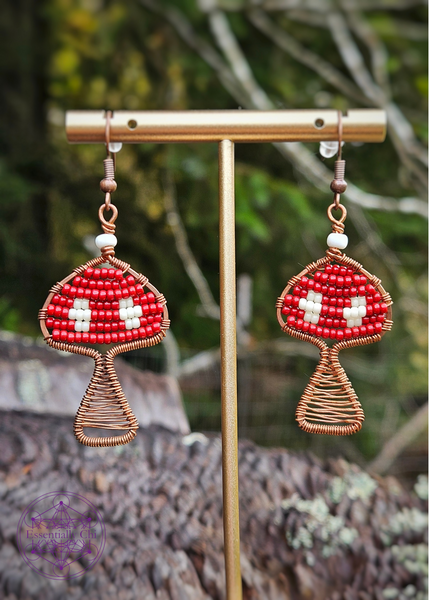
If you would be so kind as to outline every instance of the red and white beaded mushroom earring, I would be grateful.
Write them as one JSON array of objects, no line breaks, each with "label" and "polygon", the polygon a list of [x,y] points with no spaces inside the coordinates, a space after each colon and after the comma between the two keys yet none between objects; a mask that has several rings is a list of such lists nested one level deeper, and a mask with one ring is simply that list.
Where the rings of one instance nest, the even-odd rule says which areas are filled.
[{"label": "red and white beaded mushroom earring", "polygon": [[[132,269],[129,264],[116,258],[114,249],[117,244],[115,233],[115,223],[119,210],[111,203],[111,194],[118,188],[114,178],[114,160],[109,149],[110,127],[110,113],[106,113],[106,135],[107,157],[104,161],[105,176],[99,185],[105,194],[105,201],[99,210],[99,218],[104,233],[96,237],[95,242],[102,255],[74,269],[72,273],[52,287],[39,315],[40,325],[45,340],[50,346],[63,351],[89,356],[95,360],[95,370],[77,413],[74,424],[75,435],[79,442],[89,446],[114,446],[129,443],[135,436],[139,425],[123,392],[115,371],[113,361],[118,354],[138,348],[152,346],[162,341],[170,324],[164,296],[141,274]],[[96,428],[110,430],[122,430],[126,433],[107,437],[92,437],[84,434],[84,428]],[[105,344],[111,347],[103,354],[92,346]],[[108,222],[104,217],[104,211],[110,211],[112,215]]]},{"label": "red and white beaded mushroom earring", "polygon": [[[342,131],[341,113],[339,113],[339,149],[331,189],[334,193],[334,201],[327,209],[328,217],[332,224],[332,233],[328,236],[326,256],[308,265],[297,275],[291,278],[276,303],[278,320],[283,331],[294,337],[314,344],[320,351],[320,360],[298,404],[295,417],[301,429],[311,433],[338,435],[348,435],[361,430],[364,414],[355,392],[338,358],[339,351],[346,348],[373,343],[381,340],[382,335],[392,327],[391,297],[381,285],[381,280],[367,271],[358,263],[341,252],[348,246],[348,238],[344,233],[344,223],[347,213],[346,208],[340,202],[340,196],[348,187],[344,180],[345,161],[341,159]],[[332,214],[333,209],[342,213],[337,220]],[[329,347],[326,340],[333,340]]]}]

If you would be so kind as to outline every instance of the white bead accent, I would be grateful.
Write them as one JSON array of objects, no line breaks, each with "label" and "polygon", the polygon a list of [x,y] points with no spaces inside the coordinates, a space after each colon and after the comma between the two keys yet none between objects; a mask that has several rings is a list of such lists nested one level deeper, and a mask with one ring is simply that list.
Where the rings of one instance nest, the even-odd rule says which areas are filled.
[{"label": "white bead accent", "polygon": [[345,249],[348,245],[348,239],[347,235],[343,234],[335,233],[330,233],[327,239],[327,245],[330,247],[340,249]]},{"label": "white bead accent", "polygon": [[352,319],[354,319],[358,318],[358,308],[356,307],[352,307],[351,310],[350,315]]},{"label": "white bead accent", "polygon": [[355,318],[355,327],[357,326],[361,326],[362,324],[362,320],[361,318],[357,318],[356,320]]},{"label": "white bead accent", "polygon": [[132,319],[126,319],[125,321],[125,325],[127,330],[131,330],[133,327]]},{"label": "white bead accent", "polygon": [[142,317],[143,313],[142,311],[142,307],[139,305],[135,305],[134,308],[134,316],[140,318],[138,317]]},{"label": "white bead accent", "polygon": [[358,309],[358,315],[361,319],[362,318],[366,316],[366,306],[359,306]]},{"label": "white bead accent", "polygon": [[127,303],[126,299],[121,299],[119,302],[119,307],[120,309],[125,308],[127,308]]},{"label": "white bead accent", "polygon": [[76,312],[76,320],[81,321],[83,320],[83,314],[84,314],[82,309],[77,309]]},{"label": "white bead accent", "polygon": [[366,306],[366,298],[362,296],[358,296],[357,298],[359,303],[359,306]]},{"label": "white bead accent", "polygon": [[304,316],[304,321],[309,322],[311,321],[312,315],[311,313],[307,312],[306,312]]},{"label": "white bead accent", "polygon": [[349,319],[350,317],[351,309],[349,307],[345,307],[343,310],[343,318],[345,319]]},{"label": "white bead accent", "polygon": [[134,308],[132,307],[128,307],[127,310],[127,317],[132,319],[134,316]]},{"label": "white bead accent", "polygon": [[76,309],[74,308],[70,308],[69,312],[68,317],[70,320],[76,320]]},{"label": "white bead accent", "polygon": [[316,303],[320,303],[321,305],[323,297],[322,294],[318,293],[316,295],[315,293],[314,302]]},{"label": "white bead accent", "polygon": [[124,145],[120,142],[110,142],[108,146],[110,152],[115,153],[119,152],[122,148],[122,145]]},{"label": "white bead accent", "polygon": [[119,312],[120,320],[124,320],[124,322],[127,318],[127,309],[125,308],[120,308]]},{"label": "white bead accent", "polygon": [[354,307],[358,307],[359,305],[359,301],[357,297],[356,298],[352,298],[351,302],[351,306]]},{"label": "white bead accent", "polygon": [[78,332],[82,332],[82,321],[76,321],[75,324],[75,331]]},{"label": "white bead accent", "polygon": [[82,300],[81,303],[81,308],[84,309],[89,309],[89,300]]},{"label": "white bead accent", "polygon": [[91,319],[91,310],[89,309],[84,309],[83,312],[83,319],[84,321],[89,322]]},{"label": "white bead accent", "polygon": [[78,309],[82,309],[82,300],[80,299],[75,299],[74,301],[73,308]]},{"label": "white bead accent", "polygon": [[82,324],[82,332],[89,332],[90,327],[90,323],[87,321],[83,321]]},{"label": "white bead accent", "polygon": [[354,327],[354,323],[355,323],[354,319],[347,319],[347,327],[351,328]]},{"label": "white bead accent", "polygon": [[307,301],[306,308],[305,310],[308,312],[313,312],[314,302],[310,300],[311,301]]},{"label": "white bead accent", "polygon": [[132,307],[133,307],[134,303],[132,298],[130,297],[126,299],[127,304],[127,308]]},{"label": "white bead accent", "polygon": [[315,302],[314,305],[313,309],[313,313],[317,314],[318,316],[321,312],[322,304],[320,303]]},{"label": "white bead accent", "polygon": [[300,310],[304,310],[306,309],[307,301],[305,298],[301,298],[299,302],[299,308]]},{"label": "white bead accent", "polygon": [[133,327],[134,329],[138,329],[140,326],[140,322],[139,318],[135,317],[132,320]]},{"label": "white bead accent", "polygon": [[313,314],[311,317],[311,323],[313,324],[317,324],[319,320],[319,315],[317,314]]},{"label": "white bead accent", "polygon": [[99,249],[103,249],[104,247],[111,246],[115,247],[117,244],[117,237],[112,234],[101,234],[95,238],[95,244]]},{"label": "white bead accent", "polygon": [[314,299],[315,295],[313,291],[309,291],[307,295],[307,301],[314,301]]}]

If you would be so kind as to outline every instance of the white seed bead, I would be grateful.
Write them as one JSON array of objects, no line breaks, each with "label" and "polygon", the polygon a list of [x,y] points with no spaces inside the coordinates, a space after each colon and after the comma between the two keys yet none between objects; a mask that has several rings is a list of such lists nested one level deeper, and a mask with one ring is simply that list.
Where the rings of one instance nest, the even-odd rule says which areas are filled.
[{"label": "white seed bead", "polygon": [[125,308],[127,308],[127,300],[125,299],[121,299],[119,302],[119,307],[120,309]]},{"label": "white seed bead", "polygon": [[307,301],[305,298],[301,298],[299,302],[299,308],[300,310],[304,310],[306,309]]},{"label": "white seed bead", "polygon": [[358,318],[358,307],[352,307],[351,310],[350,315],[352,319],[354,319]]},{"label": "white seed bead", "polygon": [[78,332],[82,332],[82,321],[76,321],[75,324],[75,331]]},{"label": "white seed bead", "polygon": [[334,248],[341,249],[345,249],[348,245],[348,239],[347,235],[343,234],[335,233],[330,233],[327,239],[327,245]]},{"label": "white seed bead", "polygon": [[313,324],[317,324],[319,320],[319,315],[317,314],[313,314],[311,318],[311,321],[309,321]]},{"label": "white seed bead", "polygon": [[355,326],[355,322],[354,319],[348,319],[347,322],[347,327],[351,328]]},{"label": "white seed bead", "polygon": [[316,295],[315,293],[314,302],[316,303],[320,303],[321,305],[323,297],[322,294],[318,293]]},{"label": "white seed bead", "polygon": [[133,307],[134,303],[132,298],[130,297],[126,299],[127,303],[127,308]]},{"label": "white seed bead", "polygon": [[358,309],[358,315],[361,319],[362,318],[366,316],[366,306],[359,306]]},{"label": "white seed bead", "polygon": [[89,309],[83,309],[83,319],[85,322],[89,322],[91,319],[91,310]]},{"label": "white seed bead", "polygon": [[125,310],[127,310],[127,318],[131,318],[131,320],[134,316],[134,309],[133,307],[129,307]]},{"label": "white seed bead", "polygon": [[132,319],[126,319],[125,321],[125,325],[127,330],[131,330],[133,327]]},{"label": "white seed bead", "polygon": [[69,312],[68,317],[70,320],[76,320],[76,309],[74,308],[70,308]]},{"label": "white seed bead", "polygon": [[322,305],[323,304],[319,303],[315,302],[313,308],[313,313],[317,315],[319,315],[321,311]]},{"label": "white seed bead", "polygon": [[89,301],[87,300],[82,300],[81,303],[81,308],[84,309],[89,309]]},{"label": "white seed bead", "polygon": [[351,308],[347,307],[346,306],[343,310],[343,315],[344,319],[347,319],[351,318]]},{"label": "white seed bead", "polygon": [[101,234],[95,238],[95,243],[97,247],[97,248],[102,249],[108,246],[113,246],[114,248],[117,244],[117,239],[115,235],[111,234]]},{"label": "white seed bead", "polygon": [[351,302],[351,306],[353,307],[357,307],[359,306],[359,302],[358,298],[354,297],[356,298],[352,298]]},{"label": "white seed bead", "polygon": [[142,317],[143,313],[142,311],[142,307],[139,305],[135,305],[134,308],[134,316],[140,318],[138,317]]},{"label": "white seed bead", "polygon": [[359,298],[359,296],[357,297],[359,304],[359,306],[366,306],[366,298],[361,296]]},{"label": "white seed bead", "polygon": [[353,326],[358,327],[362,325],[362,319],[360,318],[358,318],[354,320],[355,325]]},{"label": "white seed bead", "polygon": [[314,301],[315,295],[313,291],[309,291],[307,295],[307,301]]},{"label": "white seed bead", "polygon": [[90,325],[89,321],[83,321],[82,324],[82,332],[89,332],[90,326]]},{"label": "white seed bead", "polygon": [[77,309],[76,312],[76,320],[81,321],[83,320],[83,317],[84,313],[82,309]]},{"label": "white seed bead", "polygon": [[314,302],[310,300],[311,301],[307,301],[306,308],[305,310],[308,312],[313,312]]},{"label": "white seed bead", "polygon": [[313,315],[311,314],[313,313],[307,312],[306,312],[304,316],[304,321],[309,322],[310,322]]},{"label": "white seed bead", "polygon": [[120,308],[119,312],[120,320],[126,320],[127,318],[127,309],[125,308]]},{"label": "white seed bead", "polygon": [[75,299],[74,301],[73,308],[77,309],[81,309],[82,307],[82,300],[78,299]]},{"label": "white seed bead", "polygon": [[132,320],[133,325],[133,329],[138,329],[140,326],[140,319],[136,317],[135,316]]}]

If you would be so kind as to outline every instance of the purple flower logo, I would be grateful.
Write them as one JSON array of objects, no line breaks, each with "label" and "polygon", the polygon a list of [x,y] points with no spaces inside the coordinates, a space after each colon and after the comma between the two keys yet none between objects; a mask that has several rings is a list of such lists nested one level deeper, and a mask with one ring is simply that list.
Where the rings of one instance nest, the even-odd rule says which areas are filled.
[{"label": "purple flower logo", "polygon": [[103,553],[106,537],[105,527],[99,512],[93,504],[83,497],[73,492],[60,492],[56,491],[45,494],[34,500],[23,513],[19,522],[17,532],[17,541],[20,553],[30,568],[47,578],[54,579],[69,579],[77,577],[90,570],[98,561]]}]

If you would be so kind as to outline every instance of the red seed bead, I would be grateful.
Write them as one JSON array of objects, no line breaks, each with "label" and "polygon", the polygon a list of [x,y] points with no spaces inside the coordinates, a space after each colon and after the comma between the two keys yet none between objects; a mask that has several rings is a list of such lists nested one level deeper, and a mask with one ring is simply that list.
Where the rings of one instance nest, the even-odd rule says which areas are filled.
[{"label": "red seed bead", "polygon": [[82,277],[78,276],[76,276],[73,281],[73,285],[77,287],[80,287],[81,285]]},{"label": "red seed bead", "polygon": [[344,305],[344,299],[342,298],[337,298],[337,303],[336,303],[338,307],[343,307]]},{"label": "red seed bead", "polygon": [[112,288],[113,290],[117,290],[120,289],[120,285],[118,281],[116,281],[116,280],[112,282]]},{"label": "red seed bead", "polygon": [[100,301],[105,302],[107,298],[107,292],[105,290],[101,290],[99,296]]},{"label": "red seed bead", "polygon": [[371,318],[370,316],[370,323],[375,323],[377,321],[377,317],[376,316],[372,316]]},{"label": "red seed bead", "polygon": [[300,298],[306,298],[308,294],[308,290],[302,289],[300,293]]},{"label": "red seed bead", "polygon": [[146,318],[144,317],[140,317],[140,322],[141,326],[146,326],[148,322]]},{"label": "red seed bead", "polygon": [[336,282],[338,287],[344,287],[344,277],[340,276],[338,276]]},{"label": "red seed bead", "polygon": [[327,294],[328,286],[326,285],[322,285],[321,293],[324,295],[326,295]]},{"label": "red seed bead", "polygon": [[304,332],[308,332],[310,324],[309,322],[304,321],[302,331]]},{"label": "red seed bead", "polygon": [[310,290],[314,289],[315,283],[313,279],[309,279],[307,284],[307,288]]},{"label": "red seed bead", "polygon": [[145,338],[146,336],[146,332],[145,327],[141,327],[138,329],[139,335],[140,338]]},{"label": "red seed bead", "polygon": [[322,289],[322,285],[319,283],[315,283],[314,286],[314,292],[316,293],[320,293]]},{"label": "red seed bead", "polygon": [[103,333],[98,333],[97,336],[97,343],[100,344],[104,344],[104,337],[105,337]]},{"label": "red seed bead", "polygon": [[55,329],[59,329],[60,327],[61,322],[58,320],[54,320],[54,323],[53,328]]},{"label": "red seed bead", "polygon": [[296,286],[294,287],[292,292],[294,296],[299,296],[302,289],[300,286]]},{"label": "red seed bead", "polygon": [[123,288],[122,291],[122,298],[128,298],[130,296],[128,288]]},{"label": "red seed bead", "polygon": [[345,328],[344,331],[344,335],[345,339],[350,339],[352,336],[352,332],[351,328]]},{"label": "red seed bead", "polygon": [[359,286],[358,289],[358,295],[361,296],[365,296],[365,286]]},{"label": "red seed bead", "polygon": [[369,317],[373,316],[374,312],[374,305],[372,304],[370,304],[366,306],[366,315]]},{"label": "red seed bead", "polygon": [[115,269],[113,268],[109,268],[108,271],[108,275],[109,279],[113,279],[115,276]]},{"label": "red seed bead", "polygon": [[98,319],[98,310],[92,310],[91,314],[91,318],[93,321],[97,321]]},{"label": "red seed bead", "polygon": [[327,296],[323,296],[322,301],[322,305],[328,305],[330,304],[330,300]]},{"label": "red seed bead", "polygon": [[[47,308],[47,313],[49,316],[53,316],[56,315],[57,307],[52,304],[49,304]],[[61,311],[61,307],[58,307],[58,310]],[[60,313],[61,315],[61,312]]]},{"label": "red seed bead", "polygon": [[380,304],[380,308],[382,313],[384,313],[384,314],[388,312],[388,308],[387,304],[383,302],[383,303]]},{"label": "red seed bead", "polygon": [[161,327],[160,323],[155,322],[152,327],[155,334],[160,332],[161,331]]},{"label": "red seed bead", "polygon": [[131,286],[135,285],[135,280],[133,276],[132,275],[128,275],[126,278],[127,283]]},{"label": "red seed bead", "polygon": [[95,300],[97,300],[99,296],[99,291],[98,289],[95,289],[91,290],[91,298]]},{"label": "red seed bead", "polygon": [[347,321],[344,319],[340,319],[340,327],[344,329],[345,328],[347,327]]},{"label": "red seed bead", "polygon": [[378,304],[373,304],[373,314],[377,315],[380,314],[381,310],[381,305],[377,303]]},{"label": "red seed bead", "polygon": [[89,279],[93,276],[94,270],[93,268],[89,267],[84,271],[84,277],[88,279]]},{"label": "red seed bead", "polygon": [[88,300],[91,298],[92,294],[92,290],[91,290],[88,288],[84,290],[84,297],[87,301]]},{"label": "red seed bead", "polygon": [[104,330],[105,332],[109,332],[110,334],[111,330],[111,325],[113,325],[109,322],[104,322]]},{"label": "red seed bead", "polygon": [[94,333],[90,333],[89,336],[89,343],[94,344],[97,342],[97,335]]},{"label": "red seed bead", "polygon": [[362,319],[362,323],[363,325],[367,325],[371,322],[370,321],[369,317],[363,317]]},{"label": "red seed bead", "polygon": [[53,327],[54,323],[54,319],[52,317],[48,317],[50,318],[47,318],[45,324],[46,322],[46,327],[50,328],[51,329]]},{"label": "red seed bead", "polygon": [[336,275],[340,274],[339,273],[340,267],[337,265],[333,265],[332,268],[332,273]]},{"label": "red seed bead", "polygon": [[123,272],[120,270],[116,270],[114,275],[116,280],[121,281],[123,278]]},{"label": "red seed bead", "polygon": [[139,333],[138,329],[133,329],[132,331],[131,329],[132,336],[134,340],[135,340],[139,338]]},{"label": "red seed bead", "polygon": [[367,296],[366,299],[366,303],[367,305],[372,304],[373,304],[374,300],[372,296]]},{"label": "red seed bead", "polygon": [[287,317],[287,325],[290,327],[294,326],[295,322],[295,317],[294,317],[290,315],[290,316]]},{"label": "red seed bead", "polygon": [[313,276],[315,281],[318,282],[319,282],[322,274],[322,272],[318,271],[316,271]]},{"label": "red seed bead", "polygon": [[328,296],[335,296],[336,294],[336,288],[331,286],[329,287],[328,288]]},{"label": "red seed bead", "polygon": [[[141,304],[146,304],[148,303],[148,299],[146,294],[144,294],[143,296],[142,294],[140,301],[141,299]],[[292,303],[294,300],[294,296],[292,296]],[[299,300],[298,298],[298,302],[299,304]]]},{"label": "red seed bead", "polygon": [[91,290],[93,290],[97,288],[97,282],[94,280],[90,280],[88,284],[88,288]]},{"label": "red seed bead", "polygon": [[374,330],[374,325],[370,324],[369,323],[366,327],[368,336],[369,335],[374,335],[375,329]]},{"label": "red seed bead", "polygon": [[344,339],[344,334],[343,330],[339,329],[336,332],[336,340],[340,341]]},{"label": "red seed bead", "polygon": [[[65,297],[66,296],[60,296],[59,299],[59,305],[63,307],[65,306],[72,307],[73,305],[73,300]],[[70,304],[71,302],[71,306]]]},{"label": "red seed bead", "polygon": [[60,333],[60,341],[65,342],[67,341],[68,332],[64,330],[61,330]]},{"label": "red seed bead", "polygon": [[303,319],[305,314],[305,311],[303,310],[298,310],[297,315],[298,318]]},{"label": "red seed bead", "polygon": [[100,290],[100,291],[104,289],[104,283],[101,279],[96,282],[96,289]]},{"label": "red seed bead", "polygon": [[62,319],[68,319],[69,311],[70,310],[66,307],[64,307],[60,310],[62,311],[61,314]]},{"label": "red seed bead", "polygon": [[111,334],[109,333],[105,333],[104,336],[104,341],[106,344],[110,344],[112,340],[111,338]]},{"label": "red seed bead", "polygon": [[67,299],[66,301],[66,305],[68,308],[72,308],[74,304],[74,303],[73,299]]},{"label": "red seed bead", "polygon": [[[291,308],[291,313],[290,313],[291,315],[296,317],[298,312],[298,309],[294,308],[292,310]],[[147,316],[148,322],[152,322],[149,320],[152,319],[152,316]]]},{"label": "red seed bead", "polygon": [[111,339],[112,343],[117,343],[118,341],[118,333],[112,333],[111,335]]},{"label": "red seed bead", "polygon": [[350,297],[356,297],[358,292],[357,288],[353,286],[353,287],[350,288]]},{"label": "red seed bead", "polygon": [[325,319],[325,323],[326,327],[331,328],[333,325],[333,319],[329,317]]},{"label": "red seed bead", "polygon": [[112,282],[110,280],[106,280],[105,282],[104,280],[104,289],[110,291],[112,290]]},{"label": "red seed bead", "polygon": [[343,313],[343,309],[341,307],[337,307],[339,308],[336,308],[336,317],[340,319],[341,317],[342,319]]},{"label": "red seed bead", "polygon": [[136,295],[136,291],[135,286],[130,286],[128,289],[131,297],[135,296]]},{"label": "red seed bead", "polygon": [[75,297],[77,292],[77,288],[73,286],[72,286],[69,291],[69,293],[68,295],[72,298],[74,298]]},{"label": "red seed bead", "polygon": [[75,327],[75,321],[71,320],[70,319],[67,323],[67,329],[70,331],[74,331]]},{"label": "red seed bead", "polygon": [[74,335],[74,340],[76,343],[80,343],[82,340],[82,336],[84,335],[80,332],[75,332]]},{"label": "red seed bead", "polygon": [[108,277],[108,269],[106,268],[102,268],[100,274],[101,278],[105,279],[106,278]]},{"label": "red seed bead", "polygon": [[80,299],[84,297],[85,290],[82,288],[78,288],[76,293],[76,297]]},{"label": "red seed bead", "polygon": [[373,285],[369,284],[368,283],[365,287],[365,289],[368,295],[371,295],[376,292],[376,291]]},{"label": "red seed bead", "polygon": [[293,297],[291,294],[287,294],[284,298],[284,303],[286,306],[290,306],[292,305]]},{"label": "red seed bead", "polygon": [[347,268],[347,275],[352,277],[353,275],[353,269],[351,268]]},{"label": "red seed bead", "polygon": [[326,316],[327,315],[329,311],[329,307],[325,304],[323,304],[321,310],[321,314],[322,316]]},{"label": "red seed bead", "polygon": [[362,275],[360,277],[360,285],[363,286],[361,285],[365,286],[367,282],[367,280],[366,276]]},{"label": "red seed bead", "polygon": [[158,313],[159,312],[163,312],[164,308],[164,307],[163,303],[159,302],[156,303]]},{"label": "red seed bead", "polygon": [[133,337],[131,330],[127,330],[125,333],[126,341],[132,341]]},{"label": "red seed bead", "polygon": [[347,268],[343,266],[341,266],[339,271],[339,275],[343,277],[347,274]]},{"label": "red seed bead", "polygon": [[52,338],[54,341],[58,341],[60,340],[60,336],[61,332],[57,329],[54,329],[52,332]]},{"label": "red seed bead", "polygon": [[332,273],[332,265],[326,265],[325,269],[325,273],[329,274]]},{"label": "red seed bead", "polygon": [[126,337],[125,332],[122,332],[122,331],[118,333],[118,336],[119,342],[124,342],[126,341]]},{"label": "red seed bead", "polygon": [[123,331],[124,330],[126,329],[125,322],[126,321],[121,320],[120,322],[119,320],[118,327],[119,325],[119,330]]},{"label": "red seed bead", "polygon": [[360,335],[365,336],[367,335],[367,327],[364,325],[363,325],[359,327]]},{"label": "red seed bead", "polygon": [[112,322],[111,325],[111,331],[113,332],[117,332],[119,329],[119,323],[117,322]]},{"label": "red seed bead", "polygon": [[111,308],[111,303],[109,302],[104,302],[103,305],[103,309],[106,310],[110,310]]},{"label": "red seed bead", "polygon": [[75,340],[75,334],[72,332],[68,332],[67,335],[67,342],[69,343],[73,343]]},{"label": "red seed bead", "polygon": [[328,315],[331,317],[335,317],[336,315],[336,308],[334,307],[329,307],[328,311]]},{"label": "red seed bead", "polygon": [[345,287],[342,289],[343,295],[344,297],[348,297],[350,294],[350,288]]},{"label": "red seed bead", "polygon": [[303,287],[306,287],[309,281],[309,279],[305,276],[303,276],[300,281],[300,285]]},{"label": "red seed bead", "polygon": [[120,289],[116,289],[118,290],[114,290],[115,298],[118,300],[122,299],[122,290]]},{"label": "red seed bead", "polygon": [[90,322],[89,329],[90,333],[95,333],[96,331],[96,323],[92,322]]},{"label": "red seed bead", "polygon": [[326,327],[324,329],[323,327],[322,336],[325,338],[329,338],[330,333],[330,329]]},{"label": "red seed bead", "polygon": [[144,291],[142,285],[139,283],[137,283],[135,287],[136,289],[136,294],[140,296],[143,295]]},{"label": "red seed bead", "polygon": [[114,291],[112,290],[108,290],[107,293],[107,301],[108,299],[111,303],[114,300],[115,296]]},{"label": "red seed bead", "polygon": [[[300,298],[299,296],[293,296],[292,306],[296,308],[299,304]],[[145,306],[149,306],[147,304],[143,304],[145,305],[142,305],[142,309],[145,314]]]},{"label": "red seed bead", "polygon": [[60,329],[66,331],[68,330],[68,321],[64,320],[62,321],[60,321]]},{"label": "red seed bead", "polygon": [[119,310],[115,310],[113,311],[112,312],[112,316],[111,320],[115,321],[119,321]]},{"label": "red seed bead", "polygon": [[381,299],[381,294],[379,292],[375,292],[377,293],[373,294],[373,299],[374,303],[380,302],[382,298]]},{"label": "red seed bead", "polygon": [[344,307],[351,307],[351,300],[349,298],[345,298],[344,301]]},{"label": "red seed bead", "polygon": [[59,304],[60,299],[60,295],[56,294],[52,297],[51,303],[54,304]]},{"label": "red seed bead", "polygon": [[105,313],[105,320],[108,321],[112,321],[113,317],[113,312],[109,310],[108,309]]},{"label": "red seed bead", "polygon": [[100,310],[98,313],[98,320],[100,321],[104,321],[106,316],[106,312],[104,310]]},{"label": "red seed bead", "polygon": [[353,282],[355,286],[359,286],[360,284],[360,275],[356,274],[354,274],[353,277]]},{"label": "red seed bead", "polygon": [[323,333],[323,328],[321,326],[317,326],[316,329],[316,335],[317,337],[321,337]]},{"label": "red seed bead", "polygon": [[380,334],[382,331],[382,323],[378,322],[374,323],[374,329],[376,334]]},{"label": "red seed bead", "polygon": [[325,321],[326,321],[325,317],[321,316],[320,316],[318,321],[318,325],[320,326],[324,326],[325,325]]},{"label": "red seed bead", "polygon": [[344,277],[344,285],[345,287],[349,287],[351,286],[353,281],[351,277],[347,275],[347,276]]},{"label": "red seed bead", "polygon": [[339,328],[340,326],[340,321],[338,318],[333,320],[333,327],[335,328]]},{"label": "red seed bead", "polygon": [[155,295],[151,292],[150,291],[147,295],[148,301],[149,304],[153,303],[155,300]]},{"label": "red seed bead", "polygon": [[296,321],[295,325],[296,329],[301,330],[304,322],[302,318],[298,318]]},{"label": "red seed bead", "polygon": [[377,316],[377,322],[379,322],[383,323],[385,319],[385,316],[382,314],[381,314]]},{"label": "red seed bead", "polygon": [[111,306],[112,310],[118,310],[119,312],[119,302],[115,301],[111,303]]},{"label": "red seed bead", "polygon": [[62,317],[62,313],[63,309],[62,307],[58,305],[56,306],[52,305],[54,306],[54,312],[52,316],[54,316],[58,318],[60,318]]},{"label": "red seed bead", "polygon": [[331,285],[335,285],[337,278],[335,274],[331,274],[329,275],[328,284]]},{"label": "red seed bead", "polygon": [[329,299],[329,306],[336,306],[337,302],[337,298],[336,297],[332,297],[330,298]]},{"label": "red seed bead", "polygon": [[95,268],[93,274],[93,279],[97,280],[100,279],[101,274],[101,270],[97,268]]},{"label": "red seed bead", "polygon": [[67,296],[69,294],[71,287],[69,284],[65,284],[62,289],[62,293]]},{"label": "red seed bead", "polygon": [[323,285],[327,283],[329,279],[329,274],[325,272],[326,273],[322,273],[320,279],[321,284]]},{"label": "red seed bead", "polygon": [[359,337],[360,331],[359,332],[359,327],[353,327],[352,330],[352,336],[355,338]]},{"label": "red seed bead", "polygon": [[312,336],[313,335],[316,333],[317,328],[315,324],[310,323],[309,332]]},{"label": "red seed bead", "polygon": [[123,289],[127,288],[128,286],[127,282],[125,278],[124,278],[118,283],[120,283],[120,287]]},{"label": "red seed bead", "polygon": [[103,332],[104,330],[104,323],[100,321],[96,323],[96,332],[99,333]]}]

